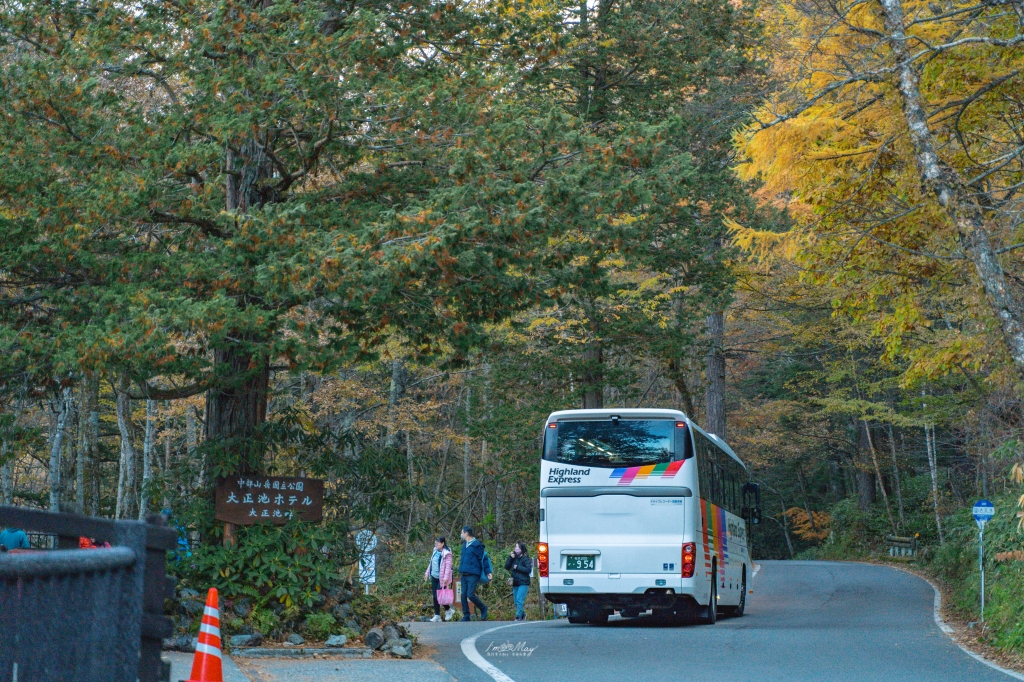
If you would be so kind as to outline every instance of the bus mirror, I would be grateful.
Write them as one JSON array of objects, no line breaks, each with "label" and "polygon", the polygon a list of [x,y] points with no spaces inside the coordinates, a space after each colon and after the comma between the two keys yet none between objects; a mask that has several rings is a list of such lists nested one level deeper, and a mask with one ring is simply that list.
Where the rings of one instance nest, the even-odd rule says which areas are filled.
[{"label": "bus mirror", "polygon": [[749,482],[744,484],[742,488],[743,500],[744,505],[742,511],[749,524],[754,525],[759,524],[761,520],[760,495],[760,486],[756,483]]}]

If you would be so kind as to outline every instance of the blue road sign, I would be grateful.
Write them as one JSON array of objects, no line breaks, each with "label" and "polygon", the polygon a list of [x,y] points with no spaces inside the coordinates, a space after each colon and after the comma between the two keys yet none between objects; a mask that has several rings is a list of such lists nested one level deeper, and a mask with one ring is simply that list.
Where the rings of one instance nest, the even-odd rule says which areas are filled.
[{"label": "blue road sign", "polygon": [[974,518],[979,527],[982,528],[994,515],[994,506],[989,500],[979,500],[974,506],[972,510]]}]

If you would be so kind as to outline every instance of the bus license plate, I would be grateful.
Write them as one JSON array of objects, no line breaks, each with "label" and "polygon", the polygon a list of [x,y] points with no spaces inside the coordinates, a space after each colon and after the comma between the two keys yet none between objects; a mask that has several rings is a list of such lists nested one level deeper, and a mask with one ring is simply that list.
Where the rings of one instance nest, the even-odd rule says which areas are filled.
[{"label": "bus license plate", "polygon": [[596,566],[595,556],[591,555],[567,555],[566,570],[595,570]]}]

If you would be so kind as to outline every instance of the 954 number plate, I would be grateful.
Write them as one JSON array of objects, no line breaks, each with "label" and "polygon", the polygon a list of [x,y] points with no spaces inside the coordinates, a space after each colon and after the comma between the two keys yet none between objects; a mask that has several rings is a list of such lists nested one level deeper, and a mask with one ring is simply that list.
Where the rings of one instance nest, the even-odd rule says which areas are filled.
[{"label": "954 number plate", "polygon": [[593,555],[567,555],[566,560],[566,570],[596,570],[596,557]]}]

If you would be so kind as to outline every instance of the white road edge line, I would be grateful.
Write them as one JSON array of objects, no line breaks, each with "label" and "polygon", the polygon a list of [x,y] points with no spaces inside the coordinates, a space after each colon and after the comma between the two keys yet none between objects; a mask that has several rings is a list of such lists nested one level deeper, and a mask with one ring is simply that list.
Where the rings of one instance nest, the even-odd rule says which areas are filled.
[{"label": "white road edge line", "polygon": [[526,624],[528,622],[536,623],[536,621],[525,621],[516,623],[507,624],[485,630],[462,640],[461,644],[461,648],[464,654],[469,661],[479,668],[496,682],[513,682],[515,681],[499,669],[485,660],[476,649],[476,641],[481,636],[502,629]]},{"label": "white road edge line", "polygon": [[946,623],[941,614],[942,599],[941,594],[936,585],[926,578],[922,578],[933,588],[934,593],[933,612],[934,620],[939,629],[949,637],[963,651],[971,657],[989,667],[999,671],[1015,679],[1024,681],[1024,675],[1017,672],[998,665],[988,660],[982,656],[968,649],[953,637],[954,632],[953,628]]}]

